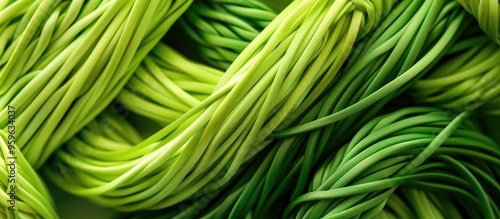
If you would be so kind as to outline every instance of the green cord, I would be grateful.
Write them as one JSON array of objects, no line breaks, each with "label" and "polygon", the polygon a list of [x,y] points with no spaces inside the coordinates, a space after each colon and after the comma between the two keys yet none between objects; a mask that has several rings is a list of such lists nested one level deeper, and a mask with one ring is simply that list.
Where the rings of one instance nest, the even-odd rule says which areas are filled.
[{"label": "green cord", "polygon": [[[468,113],[463,113],[455,118],[450,118],[448,113],[430,108],[407,108],[383,116],[368,124],[358,132],[357,142],[347,144],[337,154],[332,154],[318,170],[319,177],[314,177],[312,190],[293,201],[286,210],[285,217],[290,217],[290,212],[298,217],[325,218],[334,218],[348,216],[374,215],[383,210],[377,203],[383,204],[393,192],[402,191],[418,185],[431,185],[425,180],[432,179],[432,183],[444,180],[448,182],[442,184],[450,186],[450,190],[442,190],[446,195],[456,194],[463,197],[465,203],[473,203],[481,209],[480,214],[486,218],[493,218],[497,217],[495,197],[490,195],[496,193],[499,187],[495,182],[478,174],[477,168],[468,168],[462,164],[468,162],[470,152],[477,152],[478,157],[498,156],[500,147],[483,135],[478,133],[476,129],[471,129],[464,121]],[[496,167],[499,163],[496,158],[482,159],[486,166]],[[423,125],[400,126],[409,123],[412,119]],[[410,209],[419,209],[423,204],[419,202],[412,205]],[[358,152],[353,152],[354,156],[349,156],[349,151],[363,149]],[[457,140],[462,136],[469,141]],[[434,172],[441,175],[426,176]],[[485,188],[495,188],[487,193]],[[391,123],[384,122],[385,118],[390,119]],[[492,183],[494,187],[482,187]],[[448,123],[435,123],[438,121],[448,121]],[[430,187],[419,187],[425,191]],[[421,116],[428,117],[426,122]],[[441,128],[437,128],[435,124],[440,124]],[[472,217],[475,213],[465,211],[469,213]],[[477,148],[484,148],[492,153]],[[399,155],[402,159],[396,159]],[[318,180],[322,183],[314,182]]]},{"label": "green cord", "polygon": [[500,11],[500,4],[495,0],[457,0],[464,8],[468,12],[472,14],[476,19],[478,21],[479,25],[484,32],[490,37],[492,41],[498,45],[500,45],[500,19],[499,15]]},{"label": "green cord", "polygon": [[[480,33],[479,35],[462,39],[457,44],[465,45],[468,47],[460,46],[460,52],[450,54],[446,61],[439,66],[430,70],[428,74],[415,83],[409,93],[418,101],[423,104],[430,104],[449,109],[462,109],[466,110],[478,108],[480,111],[493,114],[498,111],[498,107],[494,100],[500,96],[500,88],[498,85],[500,81],[500,67],[497,62],[500,57],[500,46],[486,39]],[[466,44],[470,41],[475,42],[474,44]]]},{"label": "green cord", "polygon": [[199,53],[208,63],[220,69],[226,70],[237,57],[248,45],[277,15],[273,10],[260,1],[254,0],[237,0],[233,1],[221,0],[202,0],[194,3],[186,12],[179,21],[181,28],[194,42]]},{"label": "green cord", "polygon": [[172,48],[160,42],[144,60],[143,64],[140,66],[127,84],[125,88],[117,97],[118,101],[133,112],[155,121],[163,127],[174,121],[202,101],[196,98],[195,95],[202,94],[208,97],[213,91],[222,74],[219,70],[191,61],[184,57]]},{"label": "green cord", "polygon": [[[77,156],[61,151],[56,152],[58,160],[66,166],[77,167],[72,173],[59,175],[56,169],[45,168],[48,177],[65,190],[74,194],[85,196],[102,205],[116,208],[123,211],[131,211],[143,209],[155,209],[169,207],[188,199],[199,190],[212,191],[218,189],[232,178],[244,162],[266,147],[266,137],[297,109],[300,102],[306,99],[318,98],[319,92],[308,95],[313,85],[319,81],[333,76],[343,64],[352,48],[358,32],[375,26],[364,27],[365,12],[378,18],[384,8],[361,8],[369,11],[356,11],[351,2],[344,2],[340,5],[334,1],[320,2],[305,1],[294,2],[257,36],[222,76],[211,95],[164,128],[131,149],[124,149],[121,154],[131,150],[143,153],[139,159],[123,160],[122,165],[117,168],[109,168],[107,162],[98,161],[90,155]],[[95,172],[90,171],[92,166],[103,171]],[[219,174],[223,176],[216,182],[212,181]],[[386,4],[379,7],[390,7],[392,4]],[[312,13],[304,13],[305,9]]]},{"label": "green cord", "polygon": [[[103,110],[116,97],[144,57],[157,43],[174,22],[189,5],[191,1],[177,1],[173,3],[166,1],[96,1],[85,2],[81,1],[62,2],[50,1],[35,1],[30,5],[15,2],[2,10],[7,18],[11,17],[15,23],[10,26],[4,22],[6,33],[2,35],[4,41],[10,39],[13,43],[8,46],[0,59],[4,64],[0,70],[0,93],[1,113],[5,112],[9,103],[18,107],[18,143],[25,156],[36,169],[40,167],[53,151],[67,141]],[[22,12],[24,6],[27,10],[21,15],[12,12],[13,7]],[[0,126],[5,128],[7,124],[5,118],[0,118]]]},{"label": "green cord", "polygon": [[[11,144],[12,136],[16,136],[15,129],[9,129],[11,132],[5,132],[0,129],[0,145],[2,153],[2,157],[0,175],[1,180],[0,184],[2,189],[0,195],[3,200],[2,204],[3,210],[0,214],[4,218],[24,218],[28,217],[33,218],[59,218],[55,210],[53,201],[45,185],[39,176],[33,169],[23,155],[15,143]],[[12,126],[17,127],[15,121]]]}]

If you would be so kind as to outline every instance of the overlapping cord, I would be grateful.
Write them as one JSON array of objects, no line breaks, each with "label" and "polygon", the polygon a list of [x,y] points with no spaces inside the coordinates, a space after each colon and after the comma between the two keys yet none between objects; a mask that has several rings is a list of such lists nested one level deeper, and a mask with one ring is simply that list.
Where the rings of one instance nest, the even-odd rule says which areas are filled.
[{"label": "overlapping cord", "polygon": [[[251,158],[269,143],[266,138],[301,106],[306,107],[322,94],[322,90],[339,70],[347,58],[357,38],[376,27],[376,23],[392,6],[392,1],[380,1],[374,4],[357,5],[350,1],[308,1],[294,1],[286,9],[250,43],[221,78],[213,93],[198,105],[152,136],[131,148],[110,151],[100,156],[85,155],[81,156],[62,150],[56,152],[55,168],[45,168],[48,177],[68,192],[87,197],[101,205],[115,208],[122,211],[132,211],[144,209],[157,209],[172,206],[188,199],[199,190],[212,191],[219,188],[233,177],[243,162]],[[62,174],[58,170],[59,166],[72,168],[72,173]],[[221,177],[216,183],[212,180]]]},{"label": "overlapping cord", "polygon": [[500,45],[500,2],[497,0],[457,0],[464,8],[476,18],[482,30],[489,36],[491,40],[498,45]]},{"label": "overlapping cord", "polygon": [[[496,83],[499,70],[492,60],[497,59],[497,45],[485,43],[484,37],[471,38],[449,49],[462,29],[468,27],[464,13],[456,9],[459,3],[446,1],[404,1],[386,21],[380,23],[393,4],[390,0],[357,0],[295,1],[277,17],[264,6],[233,1],[219,1],[217,6],[232,14],[219,19],[209,6],[194,12],[212,18],[214,26],[208,26],[195,16],[189,17],[211,34],[203,42],[223,39],[224,44],[204,45],[205,57],[215,66],[227,70],[226,74],[200,64],[190,62],[167,46],[157,43],[170,26],[187,8],[191,1],[140,1],[96,0],[58,1],[0,1],[0,115],[6,113],[8,107],[15,106],[19,114],[18,127],[20,150],[18,211],[0,211],[6,217],[56,218],[49,195],[31,167],[39,168],[55,149],[56,154],[44,170],[48,177],[65,190],[122,211],[166,208],[168,218],[183,217],[274,218],[278,198],[294,200],[285,213],[285,217],[403,217],[414,214],[424,217],[500,218],[499,201],[495,194],[499,193],[498,146],[480,133],[472,123],[461,124],[469,112],[464,112],[453,120],[448,113],[428,108],[409,108],[373,120],[361,129],[350,143],[328,158],[310,182],[310,173],[327,154],[332,152],[384,106],[447,54],[450,61],[439,72],[421,80],[417,86],[426,86],[439,76],[453,82],[446,89],[426,89],[420,98],[456,109],[480,108],[491,114],[499,114],[500,97]],[[117,95],[120,102],[134,111],[166,127],[146,139],[130,124],[109,110],[102,111]],[[481,1],[476,5],[459,1],[470,12],[475,15],[484,31],[498,44],[498,3]],[[10,181],[7,135],[0,129],[5,166],[2,195],[16,184]],[[251,8],[262,10],[251,14],[260,14],[273,22],[247,17]],[[465,70],[454,78],[443,69]],[[8,119],[1,117],[0,127],[9,130]],[[366,36],[370,37],[356,49],[355,41]],[[463,87],[476,92],[454,95]],[[285,137],[274,141],[266,138],[277,129],[273,137]],[[459,207],[464,210],[448,212],[442,209]],[[484,18],[479,12],[487,12],[493,21]],[[459,197],[451,203],[447,195]],[[66,140],[67,147],[56,150]],[[236,45],[234,51],[223,46]],[[402,197],[410,200],[396,204]],[[267,26],[261,34],[259,26]],[[376,26],[380,30],[369,35]],[[204,198],[211,193],[208,204]]]},{"label": "overlapping cord", "polygon": [[[287,208],[284,218],[344,218],[357,217],[370,218],[379,214],[386,205],[389,196],[399,189],[416,188],[439,196],[452,197],[455,204],[463,210],[459,213],[465,218],[498,218],[500,214],[498,203],[500,188],[498,183],[500,159],[500,146],[486,136],[480,133],[474,124],[466,120],[470,112],[464,112],[457,116],[447,112],[432,108],[405,108],[376,118],[368,123],[358,131],[353,139],[325,161],[317,170],[309,185],[308,192],[296,198]],[[421,208],[423,203],[414,202],[412,209]],[[426,211],[424,218],[432,217],[432,211]]]},{"label": "overlapping cord", "polygon": [[[402,2],[391,16],[386,19],[378,28],[377,34],[371,35],[363,50],[357,50],[351,57],[356,62],[352,62],[344,69],[344,76],[340,77],[341,86],[328,91],[330,95],[329,102],[341,101],[342,105],[334,109],[324,109],[331,111],[312,121],[272,133],[276,137],[282,137],[294,135],[318,129],[336,123],[356,114],[369,114],[372,110],[367,108],[379,102],[386,102],[407,88],[412,82],[420,77],[444,55],[463,31],[463,27],[469,26],[470,22],[463,10],[459,10],[457,2],[446,0],[428,2],[422,1]],[[358,87],[350,85],[362,80],[368,81],[361,87],[365,90],[358,92]],[[372,68],[381,68],[375,75],[368,74]],[[332,105],[326,104],[320,105],[327,107]],[[407,55],[403,60],[401,55]],[[388,76],[392,80],[385,80]],[[392,61],[386,62],[386,58]],[[350,94],[356,94],[355,98]],[[359,77],[360,73],[364,77]]]},{"label": "overlapping cord", "polygon": [[442,64],[431,70],[426,76],[415,83],[410,92],[415,100],[421,103],[437,106],[448,109],[454,109],[459,108],[472,109],[479,108],[483,113],[500,114],[500,107],[494,102],[500,98],[500,65],[498,60],[500,60],[500,46],[488,40],[486,36],[481,34],[470,37],[467,37],[457,42]]},{"label": "overlapping cord", "polygon": [[125,107],[135,113],[151,119],[164,127],[175,120],[197,105],[211,94],[221,77],[223,72],[208,66],[189,60],[167,45],[160,42],[145,59],[131,78],[125,87],[120,93],[117,98]]},{"label": "overlapping cord", "polygon": [[[34,168],[39,168],[50,155],[55,150],[81,129],[107,106],[116,96],[145,56],[158,42],[177,18],[187,9],[192,0],[160,1],[126,1],[116,0],[102,1],[98,0],[86,1],[82,0],[68,1],[46,0],[42,1],[2,1],[1,22],[3,30],[1,43],[2,47],[0,77],[0,114],[6,113],[8,104],[18,109],[18,145]],[[0,117],[0,127],[5,128],[7,124],[5,117]]]},{"label": "overlapping cord", "polygon": [[418,189],[410,187],[406,189],[404,185],[397,190],[388,197],[386,204],[382,210],[373,218],[382,219],[413,218],[413,217],[420,218],[454,218],[459,219],[466,218],[460,211],[461,207],[454,202],[454,198]]},{"label": "overlapping cord", "polygon": [[236,58],[244,49],[277,15],[273,10],[260,1],[256,0],[202,0],[195,2],[185,13],[179,21],[182,28],[195,43],[200,56],[213,66],[221,69],[226,70]]},{"label": "overlapping cord", "polygon": [[[14,135],[0,129],[0,148],[1,154],[0,161],[0,199],[1,197],[0,217],[9,219],[14,218],[58,218],[54,206],[51,196],[42,180],[33,169],[15,144]],[[9,129],[10,131],[15,130],[13,129]]]},{"label": "overlapping cord", "polygon": [[[450,48],[460,34],[460,27],[468,24],[464,19],[465,12],[453,1],[430,2],[422,1],[406,1],[397,6],[384,20],[374,32],[367,35],[367,39],[355,48],[353,57],[370,57],[365,59],[351,58],[347,65],[334,78],[328,90],[313,107],[304,109],[307,113],[300,117],[299,125],[329,115],[332,110],[339,110],[347,107],[370,93],[372,89],[376,89],[398,78],[398,74],[417,74],[416,79],[424,73],[423,69],[432,67]],[[375,116],[378,111],[391,99],[409,87],[393,87],[393,94],[386,96],[384,100],[367,107],[365,111],[350,116],[320,130],[277,140],[265,154],[261,154],[258,162],[251,161],[253,167],[240,174],[234,182],[229,183],[226,190],[215,192],[200,192],[199,197],[181,204],[182,210],[177,206],[151,213],[137,213],[136,217],[173,218],[242,218],[248,216],[259,218],[272,218],[283,209],[279,206],[279,202],[288,202],[288,195],[296,196],[303,193],[313,168],[328,154],[347,140],[365,123]],[[415,66],[421,65],[417,72],[405,71]],[[432,58],[426,58],[428,51],[433,51]],[[419,16],[413,17],[417,10]],[[421,22],[426,23],[422,28]],[[432,12],[427,11],[431,8]]]}]

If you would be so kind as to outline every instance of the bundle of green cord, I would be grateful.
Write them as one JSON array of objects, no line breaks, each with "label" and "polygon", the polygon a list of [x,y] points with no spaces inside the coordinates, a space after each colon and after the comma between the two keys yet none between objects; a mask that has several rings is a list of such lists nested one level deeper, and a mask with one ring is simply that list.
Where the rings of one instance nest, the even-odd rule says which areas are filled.
[{"label": "bundle of green cord", "polygon": [[67,214],[72,201],[78,202],[76,212],[85,211],[88,200],[123,219],[242,218],[500,218],[500,95],[500,0],[116,0],[0,0],[0,173],[0,218],[67,218],[96,217],[77,213]]},{"label": "bundle of green cord", "polygon": [[181,27],[196,44],[196,48],[202,58],[212,65],[221,69],[227,69],[236,58],[253,39],[277,16],[275,12],[259,0],[201,0],[193,3],[180,20]]},{"label": "bundle of green cord", "polygon": [[426,76],[415,83],[412,88],[411,93],[416,101],[425,104],[430,104],[442,107],[448,109],[470,109],[481,108],[482,112],[500,115],[500,107],[492,100],[500,98],[500,46],[490,41],[487,36],[481,35],[474,36],[465,38],[456,43],[447,56],[442,64],[431,70]]},{"label": "bundle of green cord", "polygon": [[[312,102],[320,95],[321,90],[311,90],[314,85],[330,80],[344,63],[357,37],[366,35],[381,19],[384,12],[388,12],[392,5],[390,1],[373,4],[354,5],[353,2],[331,1],[293,1],[238,57],[222,77],[213,93],[198,105],[161,130],[132,148],[108,152],[102,156],[84,155],[85,158],[62,150],[56,154],[58,159],[53,168],[45,168],[45,172],[58,186],[71,193],[87,197],[101,205],[115,208],[122,211],[163,208],[177,204],[189,198],[199,190],[211,191],[217,189],[232,177],[244,161],[248,160],[270,143],[265,138],[277,128],[300,107],[306,107],[304,100]],[[78,157],[79,162],[83,162],[82,168],[76,168],[76,164],[62,160],[66,157]],[[74,172],[60,175],[57,166],[75,168]],[[221,180],[212,181],[219,173],[223,175]]]},{"label": "bundle of green cord", "polygon": [[117,97],[118,101],[125,107],[135,113],[151,119],[164,126],[174,121],[208,97],[213,91],[223,73],[216,69],[189,60],[167,45],[159,43],[144,60],[124,88]]},{"label": "bundle of green cord", "polygon": [[457,0],[464,8],[476,18],[481,28],[496,44],[500,45],[500,3],[496,0]]},{"label": "bundle of green cord", "polygon": [[[0,104],[1,114],[7,111],[7,105],[16,107],[18,115],[17,124],[17,142],[26,158],[34,168],[39,168],[55,149],[68,140],[98,114],[116,97],[144,57],[158,42],[177,18],[185,11],[191,2],[190,0],[165,1],[146,1],[140,0],[128,1],[114,0],[104,1],[98,0],[86,1],[82,0],[68,1],[44,0],[42,1],[2,1],[0,14],[2,26],[5,30],[2,34],[3,43],[2,50],[7,46],[0,59],[2,63],[0,73]],[[7,124],[6,117],[0,117],[0,126],[5,128]]]},{"label": "bundle of green cord", "polygon": [[[404,108],[376,118],[360,129],[348,144],[332,155],[318,168],[309,185],[308,192],[296,198],[287,208],[284,218],[328,218],[375,217],[384,209],[389,198],[395,191],[415,188],[432,193],[446,200],[438,203],[445,209],[453,206],[442,206],[448,203],[445,197],[453,197],[453,203],[460,208],[462,217],[467,218],[500,218],[499,199],[500,186],[498,183],[500,159],[500,146],[486,136],[480,133],[475,125],[466,119],[470,112],[464,112],[457,116],[432,108]],[[422,218],[436,218],[432,210],[427,210]],[[415,208],[424,207],[422,203],[414,203]]]},{"label": "bundle of green cord", "polygon": [[[0,188],[1,186],[0,196],[1,200],[0,217],[5,218],[58,218],[54,206],[52,199],[44,184],[25,158],[18,148],[12,145],[14,135],[0,129],[0,150],[2,155],[0,159]],[[9,129],[11,132],[15,129]]]},{"label": "bundle of green cord", "polygon": [[399,84],[390,88],[390,95],[382,95],[383,100],[364,106],[364,112],[354,114],[322,129],[311,133],[287,137],[276,141],[266,153],[257,166],[241,173],[235,182],[230,182],[227,191],[210,193],[209,198],[213,203],[208,203],[206,197],[195,202],[187,201],[180,212],[177,206],[146,215],[155,215],[161,218],[197,218],[204,217],[227,218],[240,218],[250,215],[257,218],[269,218],[279,207],[280,198],[292,189],[292,196],[302,194],[313,167],[327,154],[331,153],[333,148],[349,138],[365,123],[375,116],[378,111],[399,92],[404,91],[408,86],[400,87],[411,79],[423,75],[425,69],[434,66],[437,60],[447,52],[460,34],[459,27],[468,24],[464,19],[465,13],[455,1],[442,1],[428,2],[423,1],[407,1],[400,4],[390,13],[373,33],[368,34],[369,38],[355,49],[349,63],[334,78],[328,86],[328,92],[311,108],[301,108],[309,111],[298,121],[298,125],[337,112],[357,103],[370,94],[388,83]]},{"label": "bundle of green cord", "polygon": [[413,188],[408,188],[397,190],[388,197],[385,207],[373,218],[380,219],[415,218],[437,218],[441,219],[448,218],[453,218],[460,219],[464,218],[460,212],[460,206],[455,203],[453,197],[449,197],[418,189]]},{"label": "bundle of green cord", "polygon": [[312,109],[296,127],[275,133],[275,136],[288,136],[307,131],[319,129],[309,134],[307,141],[305,164],[302,170],[301,180],[308,179],[307,173],[314,164],[331,145],[347,140],[360,126],[372,118],[389,101],[408,88],[408,84],[425,73],[425,69],[434,66],[461,34],[460,27],[468,26],[464,14],[454,1],[406,1],[398,5],[372,35],[365,44],[361,44],[354,52],[350,62],[335,81],[335,85]]},{"label": "bundle of green cord", "polygon": [[[274,137],[283,137],[303,133],[336,123],[341,120],[358,113],[371,115],[373,110],[366,108],[381,101],[383,105],[407,88],[412,81],[422,76],[426,69],[434,66],[453,44],[460,35],[468,27],[470,22],[463,10],[458,9],[458,4],[454,1],[449,0],[429,1],[420,1],[402,1],[367,40],[366,45],[362,45],[363,49],[356,50],[351,57],[354,61],[349,63],[345,70],[344,75],[339,78],[339,88],[332,88],[329,101],[319,105],[330,108],[334,104],[344,104],[334,109],[323,109],[333,111],[322,116],[314,121],[298,125],[287,130],[281,130],[275,133]],[[361,83],[358,87],[349,85]],[[363,90],[359,91],[360,86]]]}]

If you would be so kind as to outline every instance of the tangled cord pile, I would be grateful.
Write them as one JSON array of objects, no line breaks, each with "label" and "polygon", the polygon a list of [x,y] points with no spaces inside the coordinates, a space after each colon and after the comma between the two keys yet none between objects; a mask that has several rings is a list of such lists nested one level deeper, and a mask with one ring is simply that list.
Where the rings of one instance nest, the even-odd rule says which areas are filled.
[{"label": "tangled cord pile", "polygon": [[[279,14],[267,6],[265,1],[247,0],[228,1],[224,0],[73,0],[0,1],[0,145],[3,156],[0,179],[1,196],[5,199],[0,215],[9,218],[58,218],[53,201],[37,171],[53,184],[69,193],[125,213],[118,217],[128,218],[403,218],[416,216],[438,218],[500,218],[499,145],[481,132],[480,124],[473,123],[476,113],[500,115],[500,79],[498,22],[499,1],[493,0],[443,0],[429,1],[357,0],[291,1]],[[189,38],[176,42],[163,36],[173,27],[171,34],[181,31]],[[197,50],[185,51],[175,44],[191,42]]]},{"label": "tangled cord pile", "polygon": [[[305,192],[307,182],[311,177],[310,173],[326,153],[332,153],[332,146],[346,140],[353,134],[351,130],[357,130],[368,121],[399,91],[405,89],[399,85],[389,87],[390,95],[382,95],[383,101],[373,101],[376,96],[367,97],[372,91],[383,90],[382,86],[389,83],[398,84],[405,80],[410,80],[424,73],[423,69],[436,65],[435,59],[444,55],[460,32],[458,27],[467,25],[463,12],[456,2],[438,1],[407,1],[394,8],[374,32],[369,34],[373,36],[366,42],[361,42],[353,52],[353,58],[347,63],[346,68],[335,76],[331,87],[311,109],[300,120],[298,124],[309,122],[309,127],[317,128],[322,126],[321,122],[311,121],[317,118],[322,118],[367,100],[371,100],[373,104],[364,105],[363,112],[355,113],[344,119],[334,121],[326,127],[308,134],[290,136],[276,141],[260,159],[251,161],[252,165],[245,170],[218,196],[217,191],[185,203],[181,211],[175,207],[147,214],[147,217],[163,215],[159,218],[240,218],[244,217],[271,218],[280,202],[287,202],[287,200],[278,200],[292,190],[291,196],[295,197]],[[390,38],[392,44],[382,44]],[[432,8],[433,13],[428,13],[428,8]],[[427,45],[420,49],[420,44]],[[420,16],[414,16],[416,11]],[[446,23],[451,25],[436,25]],[[429,50],[434,52],[428,55]]]},{"label": "tangled cord pile", "polygon": [[[174,205],[188,198],[201,189],[208,191],[216,189],[223,183],[231,178],[245,160],[249,159],[269,143],[265,138],[283,122],[287,117],[295,112],[303,100],[311,101],[318,96],[318,91],[310,89],[315,84],[332,77],[343,63],[351,49],[356,35],[367,31],[362,21],[365,15],[347,2],[345,7],[352,9],[339,14],[334,1],[316,2],[305,1],[292,3],[281,16],[277,17],[250,45],[249,49],[244,51],[224,74],[212,94],[198,105],[167,126],[144,141],[132,147],[109,151],[105,156],[95,156],[91,153],[82,155],[62,151],[57,154],[56,166],[68,166],[74,168],[74,172],[60,176],[57,168],[48,168],[46,172],[55,183],[69,192],[87,197],[102,205],[116,208],[125,211],[163,208]],[[220,181],[213,182],[214,178],[222,172],[224,176]],[[311,10],[310,14],[303,16],[303,10]],[[308,34],[311,28],[315,28],[314,35]],[[340,34],[344,28],[352,31]],[[306,42],[299,45],[293,42]],[[333,64],[326,60],[335,60]],[[390,3],[383,6],[390,7]]]}]

